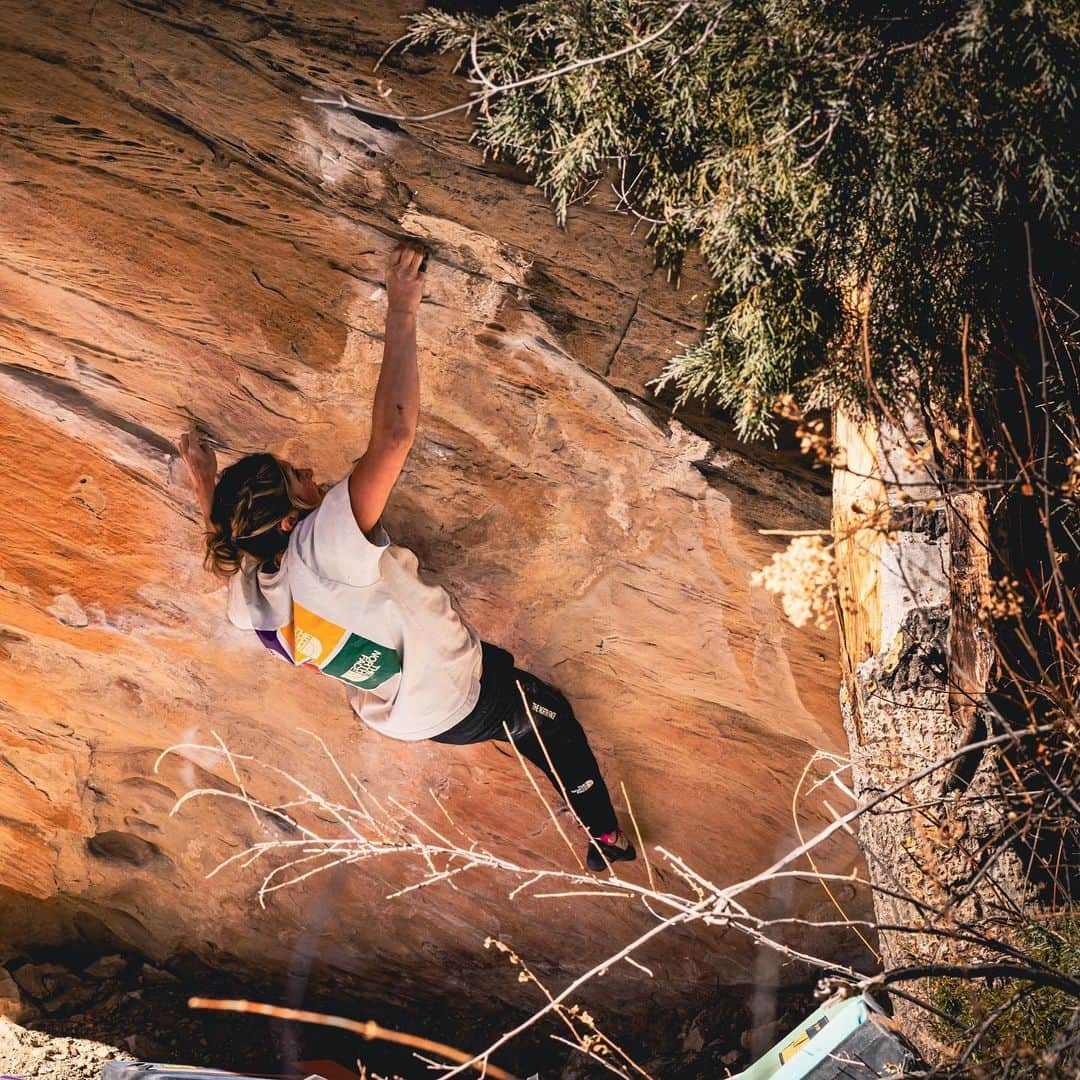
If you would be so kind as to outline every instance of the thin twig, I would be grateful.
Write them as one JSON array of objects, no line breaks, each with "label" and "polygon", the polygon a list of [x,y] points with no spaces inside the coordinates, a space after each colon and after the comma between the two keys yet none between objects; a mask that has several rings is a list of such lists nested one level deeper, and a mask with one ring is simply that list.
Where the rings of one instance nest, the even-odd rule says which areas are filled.
[{"label": "thin twig", "polygon": [[[372,1021],[363,1022],[324,1013],[282,1007],[240,999],[213,999],[193,997],[188,1000],[188,1008],[259,1014],[273,1018],[338,1028],[359,1035],[368,1041],[381,1040],[431,1052],[458,1062],[465,1062],[475,1066],[475,1060],[469,1060],[467,1054],[450,1046],[418,1036],[385,1028]],[[487,1073],[496,1080],[514,1080],[514,1076],[488,1062]]]},{"label": "thin twig", "polygon": [[544,806],[561,837],[573,856],[579,868],[584,870],[584,866],[572,843],[562,828],[555,812],[543,795],[524,758],[517,746],[508,724],[504,721],[503,728],[521,766],[534,790]]},{"label": "thin twig", "polygon": [[633,827],[638,844],[638,848],[641,852],[646,867],[649,889],[655,889],[655,883],[652,869],[637,821],[624,783],[620,779],[620,785],[629,816]]}]

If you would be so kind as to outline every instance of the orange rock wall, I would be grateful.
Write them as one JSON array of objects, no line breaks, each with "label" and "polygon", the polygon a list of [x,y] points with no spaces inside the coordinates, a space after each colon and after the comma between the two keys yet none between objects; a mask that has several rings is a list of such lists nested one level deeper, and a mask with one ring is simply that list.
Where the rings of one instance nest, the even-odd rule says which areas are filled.
[{"label": "orange rock wall", "polygon": [[[174,438],[194,418],[234,455],[265,447],[336,479],[362,449],[381,346],[381,266],[394,237],[408,232],[435,246],[420,323],[423,411],[420,435],[387,517],[391,534],[457,595],[472,624],[571,697],[615,789],[624,781],[645,835],[722,884],[757,871],[792,841],[792,789],[813,749],[843,750],[833,636],[787,626],[775,602],[747,582],[780,543],[758,529],[815,527],[827,518],[827,496],[781,457],[737,448],[722,425],[674,422],[644,385],[697,329],[704,280],[692,269],[675,292],[623,218],[599,203],[576,210],[561,232],[539,192],[468,144],[468,121],[378,126],[303,99],[340,86],[374,101],[373,60],[400,31],[405,4],[152,2],[35,5],[0,2],[0,428],[5,494],[0,537],[0,938],[19,941],[105,937],[164,957],[188,951],[210,962],[284,971],[310,927],[319,924],[317,978],[415,1009],[472,986],[474,1014],[519,993],[504,962],[479,948],[486,935],[502,936],[558,983],[651,924],[648,912],[603,899],[508,901],[511,884],[480,873],[388,902],[384,898],[423,872],[416,860],[363,864],[297,885],[261,910],[250,900],[260,876],[237,870],[203,880],[215,864],[267,830],[238,805],[192,803],[170,818],[173,802],[192,785],[229,786],[233,777],[219,757],[153,762],[165,746],[218,733],[231,747],[330,787],[336,776],[303,728],[315,730],[374,794],[428,814],[435,798],[482,843],[541,866],[567,859],[554,829],[513,762],[493,746],[398,745],[359,728],[335,685],[281,667],[223,620],[224,587],[200,568],[200,526]],[[626,965],[605,977],[607,994],[672,1008],[715,986],[754,977],[754,953],[738,935],[705,930],[663,941],[640,958],[660,971],[653,981]],[[427,111],[459,100],[466,88],[442,58],[404,57],[385,72],[393,107]],[[789,901],[799,912],[826,911],[824,894],[805,888]],[[829,865],[849,869],[852,852],[833,850]],[[823,810],[808,806],[803,827],[821,824]],[[847,938],[822,945],[856,955]]]}]

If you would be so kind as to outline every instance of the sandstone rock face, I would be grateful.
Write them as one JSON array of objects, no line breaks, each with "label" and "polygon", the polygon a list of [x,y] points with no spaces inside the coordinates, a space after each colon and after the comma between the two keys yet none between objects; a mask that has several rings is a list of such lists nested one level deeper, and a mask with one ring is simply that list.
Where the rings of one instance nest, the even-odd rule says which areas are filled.
[{"label": "sandstone rock face", "polygon": [[25,1010],[21,992],[18,985],[6,969],[0,967],[0,1019],[16,1022],[22,1017]]},{"label": "sandstone rock face", "polygon": [[[332,87],[377,100],[373,60],[400,31],[403,6],[260,0],[235,5],[101,0],[93,4],[0,5],[0,101],[5,137],[0,156],[0,426],[7,508],[0,520],[0,938],[57,943],[79,937],[147,952],[307,976],[416,1011],[441,1001],[479,1015],[518,995],[514,971],[479,946],[488,934],[508,941],[557,986],[651,924],[647,911],[601,898],[509,901],[514,882],[480,874],[386,901],[425,871],[417,859],[344,866],[277,895],[263,911],[250,898],[261,876],[235,868],[204,880],[219,860],[275,833],[273,825],[219,799],[169,811],[189,787],[235,784],[222,756],[193,753],[153,765],[165,746],[220,736],[232,749],[330,788],[338,778],[308,731],[317,733],[370,792],[429,817],[441,806],[474,838],[532,866],[566,862],[566,851],[514,762],[492,746],[400,745],[360,729],[335,686],[275,663],[223,619],[224,587],[200,568],[200,521],[173,441],[194,420],[233,456],[265,447],[335,479],[362,449],[381,347],[383,261],[396,236],[420,235],[435,247],[419,322],[423,392],[421,432],[386,519],[393,538],[418,552],[423,569],[454,592],[474,626],[571,697],[621,803],[624,782],[649,848],[664,846],[719,884],[758,871],[792,842],[791,791],[813,749],[843,750],[833,637],[786,626],[776,603],[747,582],[782,541],[759,528],[811,528],[827,520],[826,495],[779,457],[737,449],[721,426],[675,421],[644,385],[695,331],[703,282],[691,269],[678,292],[656,271],[629,221],[598,204],[579,209],[561,232],[540,194],[469,146],[467,120],[378,125],[303,100]],[[701,931],[662,939],[640,956],[656,979],[625,964],[605,976],[604,993],[642,1013],[754,975],[752,950],[738,934]],[[413,56],[386,72],[393,108],[429,111],[461,99],[465,89],[442,60]],[[808,887],[784,900],[800,913],[826,909],[825,895]],[[849,870],[853,851],[833,849],[825,865]],[[266,776],[256,794],[271,802],[286,797]],[[857,957],[853,938],[815,944]],[[823,809],[803,807],[804,831],[823,822]]]}]

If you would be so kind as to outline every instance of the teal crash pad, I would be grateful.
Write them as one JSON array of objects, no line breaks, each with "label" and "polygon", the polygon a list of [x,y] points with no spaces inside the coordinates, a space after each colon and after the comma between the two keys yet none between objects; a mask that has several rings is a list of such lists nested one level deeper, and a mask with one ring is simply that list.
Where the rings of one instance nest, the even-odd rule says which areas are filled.
[{"label": "teal crash pad", "polygon": [[826,1003],[798,1025],[746,1070],[736,1075],[732,1080],[847,1080],[860,1080],[895,1075],[910,1056],[909,1049],[877,1020],[878,1008],[864,996]]}]

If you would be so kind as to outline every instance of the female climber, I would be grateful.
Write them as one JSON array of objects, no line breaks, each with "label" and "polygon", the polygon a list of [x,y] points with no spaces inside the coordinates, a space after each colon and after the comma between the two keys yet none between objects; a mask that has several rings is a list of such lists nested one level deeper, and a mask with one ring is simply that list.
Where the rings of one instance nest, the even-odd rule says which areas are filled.
[{"label": "female climber", "polygon": [[516,668],[511,653],[481,640],[460,616],[445,589],[421,582],[414,553],[391,542],[379,520],[415,437],[419,413],[416,318],[424,287],[424,252],[413,244],[399,244],[389,256],[386,275],[387,309],[383,358],[374,395],[369,443],[347,477],[323,492],[308,468],[299,468],[269,453],[247,455],[217,474],[215,453],[197,431],[180,437],[180,449],[197,493],[207,528],[206,565],[229,576],[227,615],[236,626],[253,631],[266,648],[293,665],[310,667],[345,684],[351,706],[365,724],[390,738],[460,744],[511,738],[522,755],[544,772],[589,833],[586,862],[592,871],[635,857],[635,850],[619,829],[611,799],[585,735],[564,695],[532,674]]}]

